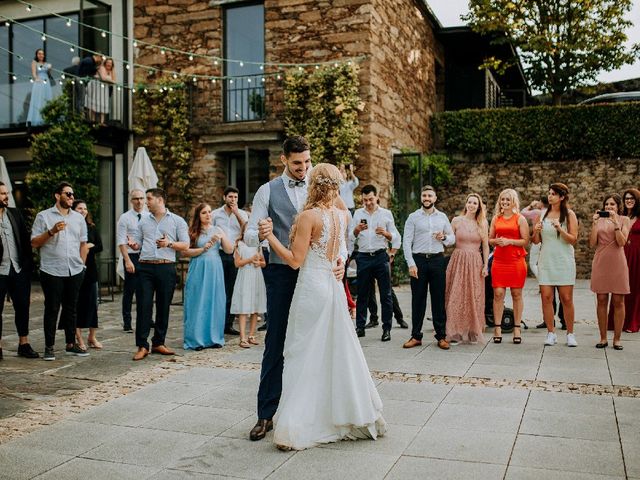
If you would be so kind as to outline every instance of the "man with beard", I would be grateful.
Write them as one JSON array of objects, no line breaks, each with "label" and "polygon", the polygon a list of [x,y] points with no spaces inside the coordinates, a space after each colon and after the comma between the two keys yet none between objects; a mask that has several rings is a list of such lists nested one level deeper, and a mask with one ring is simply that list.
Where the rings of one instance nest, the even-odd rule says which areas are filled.
[{"label": "man with beard", "polygon": [[87,227],[84,217],[71,209],[75,195],[72,186],[66,182],[61,182],[54,192],[56,203],[52,208],[37,213],[32,229],[31,246],[40,249],[40,279],[45,299],[44,318],[45,350],[43,359],[49,361],[55,360],[54,346],[55,342],[56,324],[61,306],[62,310],[60,321],[65,331],[66,355],[89,356],[88,352],[80,348],[75,339],[76,329],[76,309],[79,291],[84,277],[85,263],[88,252],[87,239]]},{"label": "man with beard", "polygon": [[[375,278],[379,289],[382,315],[382,325],[383,333],[380,341],[389,341],[392,322],[393,303],[391,286],[390,263],[401,244],[401,237],[395,226],[393,216],[390,211],[379,206],[376,186],[366,184],[361,190],[364,208],[356,209],[349,232],[352,243],[358,242],[358,252],[356,257],[358,293],[356,307],[356,330],[358,337],[365,337],[366,312],[371,288]],[[387,252],[390,243],[391,247]]]},{"label": "man with beard", "polygon": [[[0,340],[2,336],[2,312],[5,304],[4,300],[8,292],[11,299],[15,313],[15,323],[19,338],[18,356],[29,358],[39,358],[38,353],[33,350],[28,341],[32,259],[32,252],[29,235],[25,221],[19,211],[15,208],[9,208],[9,190],[4,183],[0,181],[0,326]],[[0,360],[2,360],[2,349],[0,344]]]},{"label": "man with beard", "polygon": [[[212,212],[213,218],[213,225],[222,228],[231,242],[235,242],[237,238],[239,238],[242,227],[248,220],[248,215],[245,211],[238,208],[238,200],[239,190],[232,186],[228,186],[224,191],[224,205]],[[231,315],[230,310],[234,287],[237,274],[237,269],[235,266],[233,254],[226,254],[220,246],[220,255],[223,267],[226,298],[225,325],[224,333],[231,335],[239,335],[239,332],[233,328],[233,320],[236,315]]]},{"label": "man with beard", "polygon": [[411,337],[402,347],[409,348],[422,345],[422,329],[426,308],[428,290],[431,290],[431,304],[433,324],[438,347],[445,350],[449,349],[449,344],[446,339],[445,287],[447,262],[444,256],[444,246],[452,246],[455,242],[455,237],[450,223],[446,215],[435,208],[437,198],[435,190],[432,186],[427,185],[422,188],[421,195],[421,208],[409,215],[405,224],[403,247],[404,254],[409,270],[412,295],[412,330]]}]

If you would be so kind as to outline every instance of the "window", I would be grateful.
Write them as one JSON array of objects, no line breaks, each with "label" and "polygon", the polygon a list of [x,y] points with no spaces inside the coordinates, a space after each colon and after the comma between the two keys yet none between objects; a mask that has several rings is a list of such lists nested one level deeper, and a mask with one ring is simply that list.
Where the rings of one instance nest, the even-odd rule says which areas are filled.
[{"label": "window", "polygon": [[227,78],[224,83],[224,121],[231,122],[262,120],[265,116],[265,93],[262,63],[264,62],[264,5],[260,3],[230,7],[225,10],[224,21],[224,57],[230,59],[237,60],[237,62],[225,62],[224,74]]}]

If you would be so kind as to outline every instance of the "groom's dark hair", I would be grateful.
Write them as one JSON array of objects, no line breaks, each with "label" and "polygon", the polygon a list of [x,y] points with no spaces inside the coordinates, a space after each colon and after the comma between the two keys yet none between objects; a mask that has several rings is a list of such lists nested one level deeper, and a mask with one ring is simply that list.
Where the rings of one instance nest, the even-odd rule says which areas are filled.
[{"label": "groom's dark hair", "polygon": [[310,145],[308,141],[302,136],[292,136],[286,138],[284,142],[282,147],[284,156],[288,158],[291,153],[301,153],[305,151],[310,150]]}]

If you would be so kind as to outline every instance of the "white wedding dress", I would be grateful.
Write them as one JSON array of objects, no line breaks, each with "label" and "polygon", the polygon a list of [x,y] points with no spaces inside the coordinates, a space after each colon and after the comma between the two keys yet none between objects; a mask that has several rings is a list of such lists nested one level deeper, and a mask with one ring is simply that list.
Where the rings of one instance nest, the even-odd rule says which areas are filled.
[{"label": "white wedding dress", "polygon": [[318,240],[312,243],[300,271],[291,305],[284,349],[284,365],[282,393],[278,411],[275,417],[274,444],[298,450],[345,439],[375,438],[384,434],[387,426],[382,416],[382,403],[371,376],[348,310],[343,284],[335,279],[332,269],[341,246],[345,247],[346,215],[334,208],[330,210],[316,209],[323,220],[322,234]]}]

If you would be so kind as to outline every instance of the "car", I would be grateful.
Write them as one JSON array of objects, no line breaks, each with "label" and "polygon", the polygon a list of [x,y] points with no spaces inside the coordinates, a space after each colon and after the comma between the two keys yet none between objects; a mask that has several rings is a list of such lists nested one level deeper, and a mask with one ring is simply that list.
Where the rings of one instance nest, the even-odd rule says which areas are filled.
[{"label": "car", "polygon": [[635,102],[640,102],[640,91],[631,91],[629,92],[625,92],[609,93],[596,96],[583,101],[578,104],[580,105],[588,105],[601,104],[612,103]]}]

